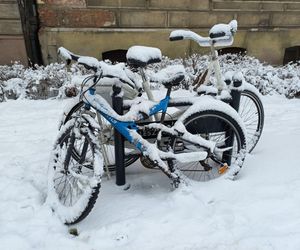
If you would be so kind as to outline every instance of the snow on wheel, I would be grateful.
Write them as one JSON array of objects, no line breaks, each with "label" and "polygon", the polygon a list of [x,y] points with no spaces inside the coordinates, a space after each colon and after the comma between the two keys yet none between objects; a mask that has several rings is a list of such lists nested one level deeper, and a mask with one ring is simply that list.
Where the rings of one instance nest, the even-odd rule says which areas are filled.
[{"label": "snow on wheel", "polygon": [[[208,181],[219,177],[225,173],[228,167],[233,169],[237,167],[233,165],[240,156],[240,152],[246,147],[246,139],[242,129],[235,120],[224,112],[213,110],[209,110],[205,111],[201,111],[188,117],[184,122],[185,127],[190,133],[198,135],[208,140],[215,142],[221,150],[208,157],[205,161],[192,161],[188,163],[173,162],[176,168],[180,170],[186,177],[196,181]],[[182,153],[197,150],[192,144],[176,139],[173,143],[173,147],[174,153]],[[232,146],[228,147],[228,142]],[[238,166],[239,169],[242,166]],[[228,141],[232,140],[232,142]]]},{"label": "snow on wheel", "polygon": [[[102,143],[102,150],[105,151],[106,156],[108,163],[107,161],[107,166],[104,166],[104,172],[108,167],[109,171],[115,171],[115,157],[114,146],[111,140],[114,138],[110,138],[108,142]],[[84,103],[85,102],[81,101],[69,107],[69,108],[70,109],[65,112],[65,116],[62,118],[61,125],[66,124],[69,120],[74,118],[75,116],[76,118],[76,112],[80,111],[80,109],[84,108]],[[88,110],[86,114],[92,116],[90,117],[95,117],[96,121],[100,125],[101,129],[101,134],[103,130],[109,131],[107,130],[111,130],[111,126],[109,124],[103,117],[99,116],[96,115],[96,111],[91,108],[92,109]],[[131,148],[126,148],[125,151],[125,156],[124,165],[127,167],[136,161],[139,157],[138,155],[130,154],[134,150]],[[105,138],[104,134],[102,137]]]},{"label": "snow on wheel", "polygon": [[264,110],[259,91],[253,86],[249,84],[244,84],[245,89],[241,92],[241,96],[239,109],[239,113],[244,123],[247,133],[247,149],[250,154],[257,144],[261,136],[263,130],[264,124]]},{"label": "snow on wheel", "polygon": [[[181,163],[177,161],[172,162],[173,166],[181,171],[187,178],[197,181],[208,181],[219,177],[226,172],[227,177],[234,178],[238,173],[243,163],[246,146],[246,135],[243,122],[235,110],[222,102],[215,100],[206,96],[192,106],[191,111],[183,114],[180,119],[188,132],[200,136],[205,139],[215,142],[220,151],[215,152],[203,161],[196,161],[188,163]],[[181,153],[199,150],[200,152],[202,149],[196,147],[187,141],[183,141],[179,139],[175,139],[172,143],[174,153]],[[228,167],[230,171],[226,171]]]},{"label": "snow on wheel", "polygon": [[96,138],[93,134],[91,130],[85,127],[76,128],[74,120],[70,120],[61,130],[54,146],[49,164],[48,177],[48,193],[47,202],[62,221],[66,224],[73,224],[78,222],[85,218],[91,211],[95,203],[99,193],[100,187],[101,176],[103,169],[103,165],[102,156],[96,142]]}]

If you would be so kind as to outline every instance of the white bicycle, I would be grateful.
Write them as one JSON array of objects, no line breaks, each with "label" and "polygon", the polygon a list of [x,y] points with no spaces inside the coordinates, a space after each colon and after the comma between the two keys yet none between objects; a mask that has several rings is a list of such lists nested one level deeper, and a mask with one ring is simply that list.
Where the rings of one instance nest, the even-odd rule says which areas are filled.
[{"label": "white bicycle", "polygon": [[[209,32],[209,37],[203,37],[189,30],[176,30],[170,33],[170,41],[176,41],[186,39],[192,40],[202,47],[209,47],[211,52],[210,57],[210,62],[207,69],[202,70],[203,73],[199,76],[193,87],[194,90],[200,95],[213,95],[222,100],[226,101],[230,101],[230,92],[235,89],[234,84],[235,81],[242,81],[242,85],[240,87],[241,93],[241,97],[238,111],[244,122],[247,132],[247,149],[249,153],[254,149],[258,142],[262,133],[264,124],[264,110],[259,91],[252,85],[244,81],[241,73],[227,72],[223,78],[221,71],[216,47],[223,47],[232,46],[234,39],[234,35],[237,30],[237,20],[233,20],[228,24],[217,24],[212,27]],[[211,75],[214,73],[215,81],[212,81]]]}]

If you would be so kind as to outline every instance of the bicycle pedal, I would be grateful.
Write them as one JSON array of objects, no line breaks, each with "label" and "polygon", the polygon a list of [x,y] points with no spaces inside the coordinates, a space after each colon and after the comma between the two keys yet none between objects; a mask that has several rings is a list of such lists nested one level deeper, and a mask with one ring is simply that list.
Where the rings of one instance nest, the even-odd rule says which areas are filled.
[{"label": "bicycle pedal", "polygon": [[222,165],[221,166],[218,171],[219,174],[221,175],[225,173],[229,168],[227,164],[225,163]]}]

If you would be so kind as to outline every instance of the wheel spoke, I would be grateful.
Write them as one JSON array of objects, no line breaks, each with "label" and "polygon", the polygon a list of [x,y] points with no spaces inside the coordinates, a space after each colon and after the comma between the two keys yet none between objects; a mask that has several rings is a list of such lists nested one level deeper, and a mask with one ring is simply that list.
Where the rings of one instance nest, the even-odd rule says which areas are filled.
[{"label": "wheel spoke", "polygon": [[[60,205],[55,207],[55,210],[60,214],[60,207],[68,208],[81,206],[78,200],[85,196],[82,200],[87,201],[85,209],[76,209],[73,211],[78,211],[78,215],[74,214],[70,217],[66,214],[63,208],[60,217],[65,217],[65,223],[70,224],[75,223],[83,219],[91,210],[95,202],[99,192],[100,184],[99,186],[100,180],[98,176],[95,176],[95,164],[95,155],[101,155],[98,146],[93,142],[97,139],[91,137],[92,133],[83,133],[79,128],[74,141],[71,146],[70,140],[73,129],[71,126],[58,138],[55,152],[57,156],[52,161],[52,170],[54,173],[52,180],[49,184],[54,186],[49,191],[56,193],[57,200]],[[68,150],[68,146],[72,148],[72,150]],[[70,159],[66,162],[67,156]],[[101,168],[104,166],[99,166],[97,168]],[[98,153],[94,151],[98,149]],[[93,199],[93,202],[88,202]]]},{"label": "wheel spoke", "polygon": [[247,133],[248,151],[251,152],[257,143],[260,137],[263,128],[264,118],[264,114],[263,107],[260,100],[259,99],[255,93],[249,90],[244,90],[241,94],[239,113],[241,117],[244,122]]},{"label": "wheel spoke", "polygon": [[[240,127],[239,131],[233,124],[230,119],[234,118],[228,118],[220,112],[215,114],[208,112],[202,114],[196,115],[187,120],[184,125],[189,132],[200,136],[216,143],[221,150],[222,146],[226,151],[219,151],[215,157],[221,162],[224,157],[230,159],[235,160],[242,145],[241,141],[245,142],[245,138]],[[179,169],[184,175],[193,180],[198,181],[208,181],[216,178],[220,176],[219,170],[220,164],[207,157],[205,164],[200,162],[181,163],[174,160],[174,167]],[[179,139],[174,139],[173,148],[175,154],[177,153],[192,152],[200,149],[195,147],[187,142],[184,142]],[[218,124],[222,124],[225,129],[222,131],[212,131],[215,129],[219,129]],[[228,144],[231,140],[230,134],[234,135],[233,142],[233,147]],[[185,144],[179,148],[180,143]]]}]

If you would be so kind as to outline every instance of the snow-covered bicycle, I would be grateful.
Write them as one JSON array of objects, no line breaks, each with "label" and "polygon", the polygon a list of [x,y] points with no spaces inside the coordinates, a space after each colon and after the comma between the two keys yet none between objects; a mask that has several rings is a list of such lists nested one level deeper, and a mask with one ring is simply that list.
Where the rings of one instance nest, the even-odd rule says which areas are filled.
[{"label": "snow-covered bicycle", "polygon": [[[211,60],[207,69],[203,70],[203,74],[197,78],[193,87],[197,95],[212,95],[226,102],[231,102],[231,91],[235,89],[233,85],[233,81],[242,81],[242,85],[239,88],[241,94],[238,111],[245,125],[247,133],[247,149],[250,154],[257,144],[263,131],[264,121],[264,110],[259,91],[252,85],[244,81],[243,77],[240,73],[228,72],[223,77],[221,72],[218,58],[218,54],[215,48],[221,46],[223,47],[232,45],[233,41],[233,36],[237,29],[237,22],[234,20],[228,24],[218,24],[212,27],[209,33],[211,37],[202,37],[192,31],[186,30],[179,30],[173,31],[170,35],[170,40],[173,41],[185,39],[190,39],[195,41],[201,46],[210,47],[211,51]],[[156,74],[151,74],[146,76],[145,71],[146,65],[143,67],[139,67],[139,72],[142,79],[142,89],[146,92],[148,99],[154,101],[153,93],[150,89],[149,81],[162,81],[157,75],[168,75],[168,70],[163,70]],[[185,99],[188,101],[181,102],[173,98],[170,103],[170,106],[180,107],[181,112],[171,113],[167,112],[172,118],[176,120],[188,106],[194,104],[194,99]],[[124,85],[126,94],[131,98],[135,97],[138,93],[137,89],[141,89],[131,71],[127,69],[127,73],[134,84]],[[71,117],[72,113],[84,104],[76,104],[76,105],[65,112],[65,118],[62,123],[66,122]],[[105,81],[106,88],[103,92],[104,86],[97,88],[97,92],[105,95],[108,101],[111,97],[106,95],[110,90],[106,91],[112,86],[110,82]],[[129,165],[135,161],[138,157],[132,154],[126,156],[125,165]],[[114,170],[114,152],[111,150],[107,150],[111,156],[110,158],[109,169]],[[215,74],[215,82],[211,81],[210,75]],[[128,52],[130,53],[131,47]]]},{"label": "snow-covered bicycle", "polygon": [[[194,86],[194,89],[200,91],[194,97],[182,98],[171,98],[168,105],[169,108],[166,113],[164,123],[169,126],[175,123],[178,118],[182,115],[187,108],[200,98],[202,98],[203,93],[206,95],[212,95],[216,98],[228,103],[232,100],[230,92],[235,89],[232,83],[236,81],[244,83],[239,88],[241,95],[239,109],[239,113],[244,122],[247,133],[247,150],[251,152],[257,143],[261,134],[263,127],[264,116],[263,107],[259,97],[259,93],[255,87],[243,81],[243,78],[240,73],[235,74],[227,73],[222,79],[217,55],[214,47],[228,45],[232,45],[233,37],[231,24],[219,24],[214,26],[212,30],[218,28],[228,33],[228,35],[215,38],[208,37],[199,39],[197,34],[190,33],[190,31],[176,31],[171,34],[171,39],[176,40],[182,39],[182,36],[178,37],[178,33],[182,35],[196,36],[201,42],[206,41],[205,45],[210,44],[212,52],[212,61],[209,68],[199,81],[201,83],[206,83],[199,86]],[[159,49],[155,48],[149,48],[138,46],[134,46],[129,49],[127,54],[128,60],[128,64],[138,69],[140,75],[142,79],[142,83],[136,82],[136,77],[128,68],[123,66],[124,71],[130,80],[123,84],[125,95],[131,99],[139,94],[137,90],[143,89],[146,92],[148,99],[154,101],[154,97],[149,84],[149,80],[161,82],[165,81],[172,72],[174,68],[184,73],[184,68],[172,65],[154,74],[153,72],[146,76],[145,71],[147,64],[134,65],[129,58],[136,53],[143,55],[143,50],[152,49],[156,55],[156,62],[161,61],[161,53]],[[211,169],[206,169],[200,164],[185,164],[179,167],[186,170],[186,175],[192,176],[195,171],[188,172],[189,169],[197,168],[204,171],[200,174],[193,176],[194,179],[200,181],[206,181],[217,177],[218,175],[212,174]],[[147,158],[140,155],[130,148],[130,145],[126,144],[126,151],[124,163],[127,167],[140,158],[141,162],[145,167],[150,168],[154,167]],[[105,164],[108,170],[112,171],[115,170],[115,154],[113,144],[113,140],[108,140],[105,147],[106,160]],[[110,92],[112,83],[111,79],[105,78],[97,88],[97,92],[106,97],[107,102],[111,100],[111,96],[106,94]],[[62,124],[66,123],[72,117],[73,113],[82,108],[85,103],[79,102],[69,109],[65,110],[65,116],[63,117]],[[209,82],[209,76],[214,70],[221,80],[219,89],[209,86],[207,86]],[[157,135],[155,131],[149,132],[149,130],[140,132],[150,140],[155,140]],[[63,48],[59,48],[59,52],[61,56],[67,53],[66,61],[70,53],[75,61],[80,57],[70,52]],[[202,124],[208,124],[214,121],[212,117],[208,117]],[[206,128],[206,137],[213,136]],[[155,118],[158,122],[160,116],[155,115]],[[177,110],[174,113],[174,106]],[[143,124],[148,123],[143,120]],[[107,129],[109,132],[113,129]],[[177,151],[174,146],[173,150]],[[173,109],[170,113],[169,109]],[[101,119],[101,117],[96,118]]]},{"label": "snow-covered bicycle", "polygon": [[[165,119],[166,112],[171,100],[170,96],[172,87],[180,84],[184,77],[182,72],[173,70],[171,75],[162,82],[167,90],[165,97],[157,102],[152,101],[142,98],[137,98],[127,103],[130,107],[127,113],[123,115],[117,114],[102,96],[96,94],[96,86],[102,78],[113,79],[114,92],[121,94],[121,88],[123,84],[130,81],[124,69],[118,65],[108,65],[93,58],[76,56],[63,49],[64,56],[70,60],[75,60],[87,68],[95,70],[95,74],[86,78],[82,83],[79,101],[85,104],[72,113],[71,117],[61,128],[53,149],[49,165],[48,202],[66,224],[72,224],[78,222],[86,217],[92,209],[98,196],[101,183],[101,176],[106,167],[105,145],[113,141],[112,128],[118,130],[138,151],[139,156],[145,157],[154,166],[158,168],[170,178],[174,187],[178,186],[184,176],[195,179],[204,172],[210,171],[213,175],[221,175],[227,172],[228,177],[233,178],[239,171],[243,163],[246,151],[246,139],[242,120],[234,109],[220,101],[208,96],[197,98],[193,104],[175,121],[168,123]],[[143,47],[133,47],[128,59],[138,68],[161,60],[156,50]],[[156,139],[153,143],[147,139],[147,132],[156,134]],[[150,119],[161,112],[159,120]],[[95,123],[95,117],[102,117]]]},{"label": "snow-covered bicycle", "polygon": [[[237,20],[233,20],[228,24],[217,24],[212,27],[209,32],[209,37],[203,37],[190,30],[176,30],[170,33],[170,41],[175,41],[187,39],[195,41],[200,47],[209,47],[211,52],[209,65],[207,69],[202,70],[202,73],[194,83],[193,89],[200,95],[213,95],[224,101],[230,101],[231,96],[230,95],[231,90],[235,88],[233,85],[234,80],[233,75],[235,79],[240,78],[243,84],[239,87],[241,91],[241,97],[238,111],[244,122],[247,132],[247,149],[249,153],[252,151],[258,142],[262,133],[264,124],[264,110],[259,91],[252,85],[244,81],[240,72],[226,72],[223,78],[218,58],[218,52],[216,51],[216,47],[223,47],[232,46],[234,39],[234,35],[237,30]],[[214,72],[215,80],[214,83],[210,77]]]}]

